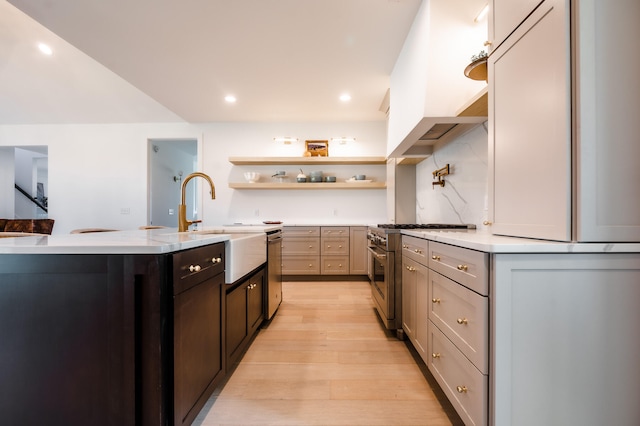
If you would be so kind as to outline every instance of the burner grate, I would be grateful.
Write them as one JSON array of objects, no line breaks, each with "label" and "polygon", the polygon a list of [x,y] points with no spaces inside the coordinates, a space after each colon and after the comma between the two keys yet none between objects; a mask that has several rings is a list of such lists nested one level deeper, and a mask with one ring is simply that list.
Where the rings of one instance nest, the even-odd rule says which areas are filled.
[{"label": "burner grate", "polygon": [[377,227],[385,229],[475,229],[475,225],[467,224],[378,224]]}]

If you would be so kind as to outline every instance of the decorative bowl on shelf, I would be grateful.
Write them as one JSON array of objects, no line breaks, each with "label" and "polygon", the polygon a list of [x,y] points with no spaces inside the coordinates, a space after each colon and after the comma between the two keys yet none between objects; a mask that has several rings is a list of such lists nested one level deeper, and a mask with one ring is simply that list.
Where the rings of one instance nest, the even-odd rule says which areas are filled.
[{"label": "decorative bowl on shelf", "polygon": [[254,183],[258,181],[260,178],[260,173],[254,172],[245,172],[244,175],[245,179],[250,183]]}]

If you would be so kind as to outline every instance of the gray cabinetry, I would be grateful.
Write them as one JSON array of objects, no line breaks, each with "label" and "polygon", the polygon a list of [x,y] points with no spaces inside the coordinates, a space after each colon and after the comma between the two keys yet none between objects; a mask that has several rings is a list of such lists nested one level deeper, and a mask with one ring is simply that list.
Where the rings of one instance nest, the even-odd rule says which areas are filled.
[{"label": "gray cabinetry", "polygon": [[601,2],[597,1],[544,0],[528,15],[535,2],[494,0],[493,25],[506,39],[492,51],[488,61],[489,79],[489,174],[490,220],[494,234],[564,241],[597,242],[640,242],[640,198],[635,195],[640,184],[640,145],[635,143],[640,127],[637,117],[640,110],[640,86],[637,82],[637,70],[640,66],[640,51],[631,40],[640,40],[640,27],[636,24],[640,11],[640,1]]},{"label": "gray cabinetry", "polygon": [[428,323],[429,293],[429,271],[427,267],[428,241],[423,239],[403,235],[402,240],[402,327],[417,351],[426,363],[428,362],[428,333],[427,329]]},{"label": "gray cabinetry", "polygon": [[320,226],[284,226],[283,231],[282,256],[282,275],[315,275],[320,274]]},{"label": "gray cabinetry", "polygon": [[283,231],[283,243],[282,247],[283,265],[282,271],[283,275],[367,275],[366,226],[284,226]]},{"label": "gray cabinetry", "polygon": [[428,359],[427,365],[460,416],[468,424],[483,425],[488,423],[489,377],[488,363],[489,345],[488,299],[489,281],[489,254],[431,241],[428,247],[429,277],[428,344],[431,355]]}]

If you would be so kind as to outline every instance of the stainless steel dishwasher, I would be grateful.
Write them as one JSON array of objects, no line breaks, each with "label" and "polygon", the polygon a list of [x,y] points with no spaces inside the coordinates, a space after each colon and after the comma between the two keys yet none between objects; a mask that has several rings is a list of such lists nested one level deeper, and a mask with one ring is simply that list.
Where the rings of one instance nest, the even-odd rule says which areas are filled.
[{"label": "stainless steel dishwasher", "polygon": [[267,287],[265,293],[265,319],[270,320],[274,315],[282,300],[282,229],[267,232]]}]

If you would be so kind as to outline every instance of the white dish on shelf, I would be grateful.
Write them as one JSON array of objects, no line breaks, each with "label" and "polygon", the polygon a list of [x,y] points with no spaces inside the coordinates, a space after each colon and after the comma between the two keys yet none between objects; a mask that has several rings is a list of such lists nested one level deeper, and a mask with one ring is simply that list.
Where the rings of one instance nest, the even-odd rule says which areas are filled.
[{"label": "white dish on shelf", "polygon": [[369,179],[363,180],[358,180],[351,178],[346,180],[347,183],[370,183],[373,181]]}]

